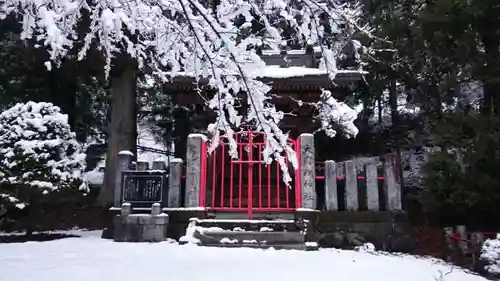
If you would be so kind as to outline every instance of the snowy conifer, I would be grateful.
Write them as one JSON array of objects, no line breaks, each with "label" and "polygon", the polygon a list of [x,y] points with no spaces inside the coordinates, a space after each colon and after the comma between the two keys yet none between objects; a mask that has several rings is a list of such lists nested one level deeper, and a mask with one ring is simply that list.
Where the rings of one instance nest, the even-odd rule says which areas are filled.
[{"label": "snowy conifer", "polygon": [[81,147],[70,128],[67,115],[61,113],[60,108],[49,103],[41,102],[29,102],[24,104],[19,103],[0,114],[0,196],[6,201],[15,204],[21,208],[22,204],[11,192],[23,187],[36,188],[45,194],[51,191],[67,187],[76,187],[85,188],[80,184],[85,165],[85,155],[81,153]]},{"label": "snowy conifer", "polygon": [[487,264],[485,267],[486,271],[494,276],[500,276],[500,234],[497,234],[497,237],[494,239],[490,239],[486,240],[482,247],[481,252],[481,259],[484,260]]}]

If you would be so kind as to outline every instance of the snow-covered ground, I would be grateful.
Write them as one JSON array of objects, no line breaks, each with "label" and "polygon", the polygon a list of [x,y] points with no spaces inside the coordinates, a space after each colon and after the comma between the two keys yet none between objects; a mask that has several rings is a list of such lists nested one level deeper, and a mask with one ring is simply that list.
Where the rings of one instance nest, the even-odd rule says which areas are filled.
[{"label": "snow-covered ground", "polygon": [[[313,280],[356,281],[484,281],[484,278],[467,273],[462,270],[432,259],[427,259],[410,256],[394,256],[383,254],[327,249],[313,252],[243,249],[230,249],[202,247],[191,245],[181,245],[171,242],[155,244],[121,243],[100,239],[100,232],[81,232],[81,238],[69,238],[48,242],[37,242],[0,244],[0,281],[7,281],[133,281],[173,281],[276,280],[296,281]],[[73,230],[71,234],[79,234]]]}]

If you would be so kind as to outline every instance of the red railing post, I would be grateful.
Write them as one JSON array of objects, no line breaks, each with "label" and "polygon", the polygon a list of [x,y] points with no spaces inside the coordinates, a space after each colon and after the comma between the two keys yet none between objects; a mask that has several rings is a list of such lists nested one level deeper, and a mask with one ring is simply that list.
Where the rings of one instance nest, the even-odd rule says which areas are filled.
[{"label": "red railing post", "polygon": [[221,168],[220,166],[221,172],[220,193],[220,205],[221,207],[225,207],[224,202],[225,176],[225,144],[224,144],[221,139],[221,144],[220,142],[221,148]]},{"label": "red railing post", "polygon": [[301,160],[300,141],[300,137],[298,137],[295,141],[295,148],[297,159],[297,165],[298,165],[295,176],[296,181],[295,184],[296,204],[295,208],[301,208],[302,206],[302,196],[301,175]]},{"label": "red railing post", "polygon": [[216,194],[215,190],[217,171],[217,167],[216,169],[217,163],[217,150],[218,149],[214,150],[211,156],[212,156],[212,179],[211,198],[211,207],[216,207],[215,204],[215,198]]},{"label": "red railing post", "polygon": [[207,151],[206,142],[202,140],[200,155],[201,159],[200,164],[200,187],[199,202],[199,206],[204,207],[206,207],[206,178],[207,170],[206,166],[207,158]]},{"label": "red railing post", "polygon": [[253,198],[252,194],[253,190],[253,162],[252,164],[253,156],[252,133],[251,130],[250,132],[249,130],[248,137],[248,148],[249,146],[248,153],[249,162],[248,165],[248,188],[247,199],[248,215],[248,219],[252,219]]},{"label": "red railing post", "polygon": [[263,166],[262,159],[262,144],[258,144],[258,150],[259,158],[258,156],[259,161],[258,166],[259,164],[259,183],[258,187],[259,193],[259,208],[262,208],[262,164]]},{"label": "red railing post", "polygon": [[[238,194],[238,208],[242,208],[242,183],[243,177],[242,179],[243,171],[243,164],[242,160],[243,156],[243,147],[242,143],[239,143],[239,161],[240,159],[239,168],[239,175]],[[239,139],[241,142],[241,135]]]}]

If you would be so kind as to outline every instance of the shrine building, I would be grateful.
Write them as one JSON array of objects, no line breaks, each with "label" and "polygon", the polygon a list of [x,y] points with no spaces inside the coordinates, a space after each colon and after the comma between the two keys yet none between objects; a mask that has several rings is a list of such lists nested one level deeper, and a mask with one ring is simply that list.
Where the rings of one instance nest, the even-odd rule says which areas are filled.
[{"label": "shrine building", "polygon": [[[330,90],[335,97],[342,101],[356,87],[362,78],[360,73],[355,70],[340,71],[332,82],[325,70],[319,70],[321,55],[319,50],[308,52],[304,50],[295,50],[285,53],[263,52],[261,56],[266,63],[266,69],[259,75],[260,80],[271,86],[272,103],[282,112],[293,112],[293,115],[286,115],[279,125],[282,130],[289,133],[289,144],[298,152],[299,168],[297,174],[286,158],[292,180],[288,187],[283,180],[283,172],[277,161],[267,166],[261,158],[265,143],[264,135],[250,130],[244,130],[236,134],[238,159],[229,158],[227,143],[222,139],[220,146],[210,155],[206,155],[207,143],[200,144],[200,159],[196,160],[202,171],[199,177],[188,174],[193,167],[186,166],[186,179],[185,194],[190,192],[190,184],[201,186],[196,196],[200,198],[196,204],[220,212],[248,212],[250,218],[254,212],[291,211],[305,206],[302,201],[304,178],[305,164],[316,170],[314,157],[321,153],[321,149],[314,149],[314,138],[311,144],[312,157],[308,160],[300,150],[300,134],[310,134],[316,129],[312,120],[314,107],[310,106],[299,106],[296,100],[306,102],[318,102],[322,89]],[[194,116],[183,116],[189,120],[176,120],[187,125],[177,130],[176,157],[184,159],[191,157],[189,134],[202,131],[215,119],[215,113],[205,109],[204,100],[197,91],[192,77],[176,77],[173,82],[165,86],[165,90],[174,98],[173,103],[181,105],[198,105],[199,109]],[[313,189],[315,185],[309,182]],[[309,181],[316,181],[314,177]]]}]

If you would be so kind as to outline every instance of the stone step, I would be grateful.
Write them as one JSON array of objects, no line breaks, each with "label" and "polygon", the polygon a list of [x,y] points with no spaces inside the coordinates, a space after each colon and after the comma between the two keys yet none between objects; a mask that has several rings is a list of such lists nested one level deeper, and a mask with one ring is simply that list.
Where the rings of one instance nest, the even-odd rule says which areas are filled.
[{"label": "stone step", "polygon": [[291,220],[259,220],[237,219],[200,219],[192,218],[190,225],[193,236],[198,242],[199,246],[224,247],[239,247],[262,248],[288,249],[305,250],[313,250],[317,248],[317,244],[313,242],[306,242],[306,227],[297,221]]},{"label": "stone step", "polygon": [[[268,221],[277,220],[286,220],[293,221],[295,218],[295,213],[292,211],[270,212],[258,211],[254,210],[252,213],[253,220],[264,220]],[[248,220],[248,210],[238,211],[227,212],[229,211],[210,211],[209,218],[223,220],[235,220],[233,219],[242,220]]]},{"label": "stone step", "polygon": [[226,243],[223,241],[237,241],[241,244],[250,243],[253,241],[258,244],[273,244],[271,245],[281,244],[305,243],[305,234],[301,232],[288,232],[280,231],[282,232],[270,231],[212,231],[209,229],[205,229],[201,234],[210,238],[210,240],[220,241],[220,243]]},{"label": "stone step", "polygon": [[217,218],[213,219],[196,219],[196,225],[206,228],[215,227],[225,230],[231,231],[236,229],[250,231],[260,231],[264,229],[266,230],[281,231],[300,231],[304,230],[305,226],[299,222],[294,220],[285,220],[281,219],[271,220],[259,220],[237,219],[222,219]]},{"label": "stone step", "polygon": [[309,246],[304,243],[298,243],[296,244],[275,244],[271,245],[265,244],[204,244],[203,246],[211,247],[228,248],[245,248],[264,249],[268,249],[272,248],[278,250],[294,250],[309,251],[318,250],[318,246]]}]

